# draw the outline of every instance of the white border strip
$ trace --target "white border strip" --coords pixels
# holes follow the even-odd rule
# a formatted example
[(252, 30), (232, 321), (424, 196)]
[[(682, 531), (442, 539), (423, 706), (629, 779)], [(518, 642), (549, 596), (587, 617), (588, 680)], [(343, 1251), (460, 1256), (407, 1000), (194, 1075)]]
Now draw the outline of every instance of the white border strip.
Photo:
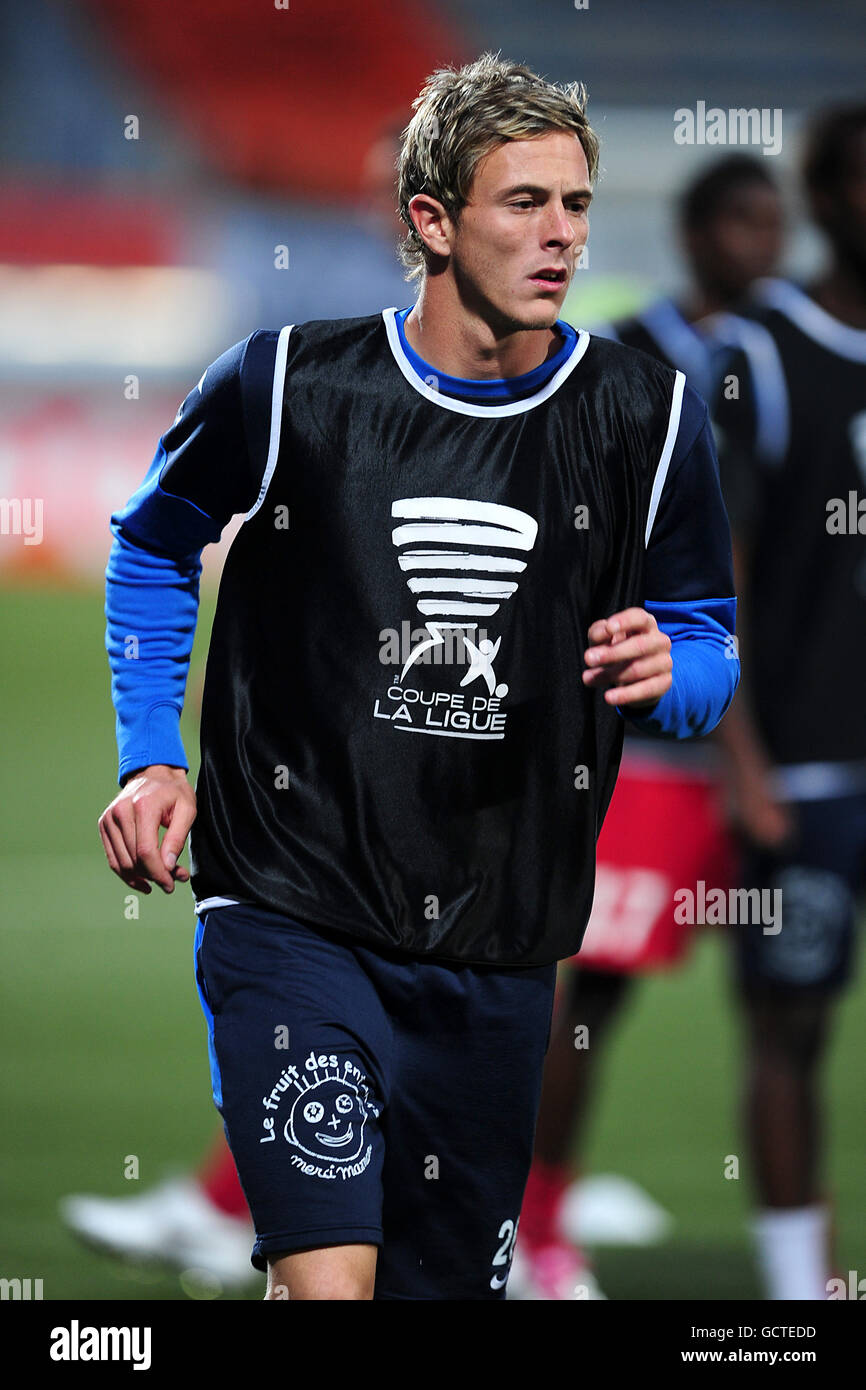
[(233, 905), (238, 905), (251, 900), (239, 900), (231, 898), (216, 896), (194, 901), (194, 910), (197, 915), (203, 911)]
[(866, 762), (839, 763), (814, 762), (776, 766), (772, 775), (772, 784), (777, 795), (784, 800), (801, 801), (824, 800), (866, 792)]
[(760, 460), (770, 466), (779, 467), (788, 451), (790, 436), (790, 401), (785, 371), (775, 338), (763, 324), (728, 312), (720, 312), (705, 319), (716, 340), (727, 346), (742, 350), (748, 362), (755, 405), (756, 424), (754, 446)]
[(287, 325), (281, 331), (278, 339), (275, 360), (272, 397), (269, 449), (267, 463), (258, 498), (243, 520), (249, 521), (261, 506), (265, 498), (277, 461), (279, 450), (284, 388), (289, 337), (293, 325)]
[(662, 453), (655, 475), (651, 494), (645, 534), (645, 547), (647, 547), (663, 490), (679, 427), (683, 395), (686, 379), (683, 372), (677, 370), (673, 391), (668, 428)]
[(858, 362), (866, 361), (866, 330), (859, 330), (835, 318), (808, 296), (794, 283), (777, 278), (770, 277), (757, 281), (751, 292), (760, 302), (781, 311), (809, 337), (839, 355)]
[(381, 311), (392, 353), (400, 370), (410, 385), (428, 400), (444, 408), (461, 414), (484, 418), (506, 417), (522, 413), (537, 406), (554, 394), (578, 364), (589, 346), (590, 334), (585, 330), (577, 330), (577, 340), (570, 355), (561, 367), (540, 391), (522, 400), (494, 406), (486, 406), (463, 401), (447, 396), (431, 387), (417, 374), (403, 351), (396, 322), (397, 308), (392, 306)]

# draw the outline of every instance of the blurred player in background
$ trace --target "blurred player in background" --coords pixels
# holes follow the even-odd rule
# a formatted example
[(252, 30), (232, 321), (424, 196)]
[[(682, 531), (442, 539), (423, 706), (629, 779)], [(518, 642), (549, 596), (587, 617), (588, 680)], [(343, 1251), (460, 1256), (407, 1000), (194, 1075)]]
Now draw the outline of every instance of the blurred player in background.
[(742, 885), (781, 894), (781, 930), (765, 911), (729, 928), (735, 953), (737, 986), (746, 1029), (745, 1117), (757, 1203), (754, 1226), (761, 1269), (770, 1299), (824, 1299), (831, 1270), (831, 1215), (822, 1139), (821, 1074), (835, 1003), (851, 977), (856, 905), (866, 877), (866, 393), (866, 104), (829, 111), (814, 122), (805, 147), (804, 182), (812, 217), (830, 245), (828, 269), (807, 289), (775, 279), (755, 287), (758, 308), (723, 329), (740, 337), (742, 350), (729, 366), (717, 404), (722, 480), (733, 523), (744, 643), (744, 687), (717, 734), (729, 757), (738, 818), (747, 846)]
[[(604, 1297), (584, 1253), (573, 1245), (574, 1234), (580, 1235), (581, 1188), (572, 1188), (574, 1158), (585, 1141), (591, 1093), (607, 1033), (639, 975), (679, 965), (685, 960), (693, 929), (674, 920), (674, 891), (699, 880), (727, 889), (734, 871), (734, 854), (723, 815), (717, 751), (708, 743), (662, 743), (628, 730), (616, 791), (599, 839), (596, 891), (589, 927), (579, 955), (562, 967), (558, 1010), (546, 1062), (533, 1165), (522, 1210), (512, 1295), (547, 1299), (570, 1298), (582, 1286), (591, 1298)], [(731, 335), (712, 316), (743, 301), (755, 280), (774, 271), (783, 247), (783, 215), (780, 197), (765, 161), (739, 152), (711, 164), (685, 189), (678, 206), (678, 230), (691, 281), (682, 300), (659, 298), (633, 317), (594, 330), (647, 352), (681, 371), (704, 398), (710, 399), (731, 352)], [(657, 1217), (625, 1183), (588, 1184), (598, 1194), (599, 1216), (625, 1235)]]

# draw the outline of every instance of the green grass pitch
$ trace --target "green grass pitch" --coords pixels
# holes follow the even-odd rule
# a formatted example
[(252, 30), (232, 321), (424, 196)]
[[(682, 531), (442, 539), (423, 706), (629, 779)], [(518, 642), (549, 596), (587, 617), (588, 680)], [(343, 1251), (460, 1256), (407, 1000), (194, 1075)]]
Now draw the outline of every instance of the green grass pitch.
[[(128, 1194), (195, 1163), (219, 1124), (210, 1097), (205, 1032), (192, 972), (193, 910), (189, 886), (141, 899), (137, 922), (124, 916), (126, 889), (106, 866), (95, 821), (115, 790), (116, 758), (100, 592), (7, 588), (0, 604), (4, 681), (0, 872), (2, 1094), (0, 1276), (42, 1279), (45, 1299), (186, 1299), (177, 1274), (123, 1266), (80, 1247), (57, 1219), (57, 1200), (71, 1191)], [(749, 1168), (738, 1118), (738, 1032), (728, 992), (723, 940), (704, 939), (684, 971), (645, 982), (606, 1053), (586, 1159), (589, 1170), (624, 1173), (647, 1188), (676, 1217), (676, 1229), (667, 1243), (645, 1251), (607, 1249), (598, 1253), (596, 1273), (611, 1299), (754, 1298), (759, 1296), (745, 1224), (749, 1208)], [(839, 1009), (827, 1074), (828, 1187), (837, 1201), (839, 1269), (863, 1269), (866, 1246), (866, 1196), (862, 1180), (866, 1114), (862, 1101), (866, 987), (861, 979)], [(202, 606), (190, 687), (202, 670), (212, 606)], [(197, 758), (195, 717), (184, 714), (186, 747)], [(725, 1180), (724, 1163), (730, 1153), (741, 1156), (740, 1180)], [(128, 1154), (139, 1158), (139, 1181), (123, 1178)]]

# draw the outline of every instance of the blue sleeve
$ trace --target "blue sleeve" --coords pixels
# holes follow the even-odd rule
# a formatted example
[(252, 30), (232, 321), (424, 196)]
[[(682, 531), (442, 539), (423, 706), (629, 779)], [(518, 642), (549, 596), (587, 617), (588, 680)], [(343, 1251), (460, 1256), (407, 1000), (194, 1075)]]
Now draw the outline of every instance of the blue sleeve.
[(718, 332), (725, 334), (735, 349), (711, 404), (714, 429), (718, 448), (722, 490), (733, 529), (740, 538), (747, 540), (763, 510), (768, 479), (784, 462), (790, 441), (791, 411), (785, 370), (775, 339), (765, 325), (729, 314), (717, 316)]
[(671, 739), (687, 739), (707, 734), (718, 724), (732, 699), (741, 675), (735, 637), (736, 605), (729, 524), (720, 488), (718, 464), (706, 404), (686, 383), (675, 444), (665, 473), (663, 459), (656, 482), (657, 508), (649, 516), (645, 579), (645, 606), (671, 640), (672, 686), (653, 707), (637, 716), (623, 707), (619, 712), (640, 731)]
[(155, 456), (139, 489), (109, 520), (113, 541), (106, 570), (106, 636), (119, 758), (118, 781), (141, 767), (157, 763), (189, 768), (180, 733), (180, 718), (197, 618), (202, 548), (218, 539), (232, 515), (253, 508), (266, 467), (277, 334), (259, 331), (227, 351), (211, 365), (181, 405), (173, 423), (159, 441)]

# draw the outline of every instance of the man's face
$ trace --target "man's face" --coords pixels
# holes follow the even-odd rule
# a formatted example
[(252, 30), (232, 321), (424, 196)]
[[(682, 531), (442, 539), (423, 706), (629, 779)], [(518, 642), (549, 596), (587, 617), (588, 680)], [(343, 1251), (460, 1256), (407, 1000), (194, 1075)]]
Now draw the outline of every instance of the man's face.
[(770, 187), (758, 181), (745, 181), (732, 189), (724, 205), (705, 226), (692, 232), (687, 240), (689, 255), (699, 279), (721, 289), (732, 300), (744, 295), (755, 279), (769, 275), (775, 270), (782, 252), (784, 229), (782, 206), (778, 194)]
[[(532, 139), (506, 142), (487, 155), (477, 166), (467, 204), (461, 211), (452, 244), (451, 267), (465, 302), (498, 328), (508, 331), (550, 328), (557, 320), (578, 257), (588, 237), (588, 210), (591, 194), (587, 162), (579, 138), (570, 132), (554, 131)], [(541, 271), (556, 271), (558, 278), (547, 280), (536, 278)]]

